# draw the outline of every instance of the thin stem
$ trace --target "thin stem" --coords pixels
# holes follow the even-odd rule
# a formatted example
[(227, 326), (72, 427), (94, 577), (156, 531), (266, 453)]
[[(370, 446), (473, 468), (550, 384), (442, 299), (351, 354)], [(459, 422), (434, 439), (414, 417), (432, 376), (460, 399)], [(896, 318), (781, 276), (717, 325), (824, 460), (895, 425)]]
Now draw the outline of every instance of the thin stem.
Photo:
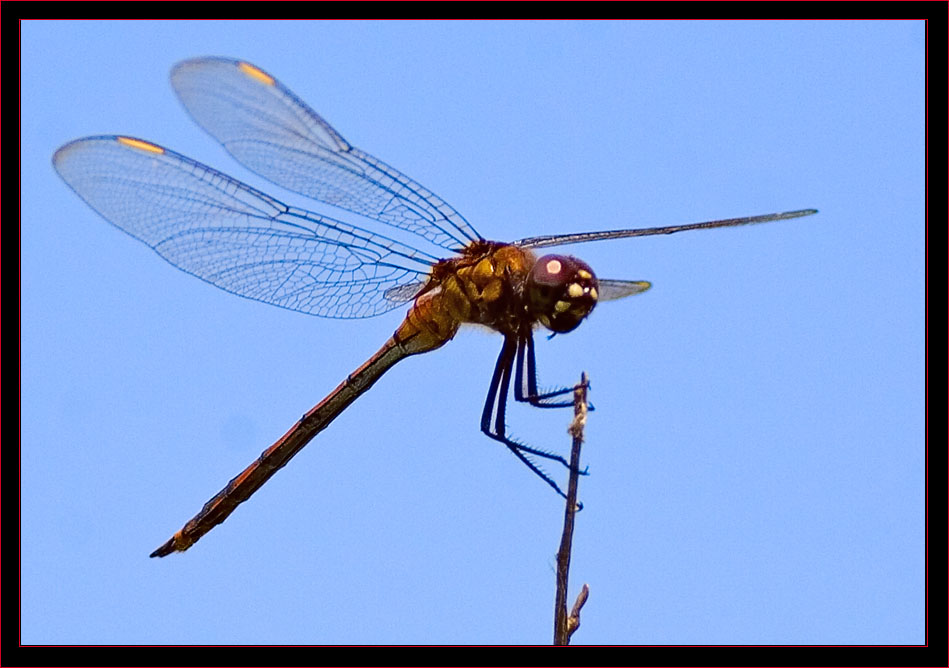
[(579, 613), (589, 594), (589, 588), (585, 583), (568, 617), (566, 606), (569, 568), (571, 554), (575, 515), (578, 509), (577, 498), (580, 452), (588, 409), (587, 394), (589, 383), (584, 372), (579, 383), (574, 390), (574, 418), (568, 431), (572, 436), (572, 442), (563, 534), (557, 557), (557, 583), (555, 608), (554, 645), (567, 645), (573, 633), (580, 626)]

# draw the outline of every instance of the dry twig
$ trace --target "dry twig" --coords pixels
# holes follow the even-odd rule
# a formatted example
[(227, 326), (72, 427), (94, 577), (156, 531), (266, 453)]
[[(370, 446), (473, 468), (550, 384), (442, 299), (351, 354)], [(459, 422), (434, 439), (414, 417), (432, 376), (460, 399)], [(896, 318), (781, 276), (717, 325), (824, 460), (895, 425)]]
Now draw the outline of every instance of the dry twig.
[(568, 617), (566, 606), (569, 568), (575, 515), (578, 509), (577, 498), (580, 452), (587, 413), (587, 392), (589, 385), (586, 375), (582, 373), (581, 381), (574, 390), (574, 418), (568, 431), (573, 436), (570, 461), (570, 471), (567, 494), (563, 535), (557, 557), (557, 584), (555, 608), (554, 645), (567, 645), (572, 635), (580, 625), (579, 614), (589, 594), (589, 588), (585, 583)]

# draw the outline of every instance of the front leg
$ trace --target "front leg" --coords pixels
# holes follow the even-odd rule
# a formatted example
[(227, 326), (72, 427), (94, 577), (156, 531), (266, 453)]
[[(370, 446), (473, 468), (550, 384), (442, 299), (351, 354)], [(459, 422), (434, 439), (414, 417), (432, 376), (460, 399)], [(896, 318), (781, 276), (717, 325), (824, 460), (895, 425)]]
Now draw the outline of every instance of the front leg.
[[(536, 449), (517, 442), (506, 436), (505, 416), (507, 397), (511, 379), (511, 371), (519, 346), (517, 337), (505, 336), (505, 341), (497, 361), (482, 416), (481, 429), (487, 436), (502, 443), (533, 472), (553, 488), (557, 493), (566, 498), (565, 494), (555, 482), (529, 458), (534, 456), (559, 462), (569, 469), (569, 462), (559, 455)], [(578, 473), (585, 475), (585, 470)]]
[[(538, 392), (535, 353), (532, 332), (526, 334), (519, 337), (517, 345), (515, 387), (515, 399), (520, 402), (525, 402), (539, 408), (561, 408), (573, 405), (572, 393), (576, 387), (568, 387), (542, 393)], [(569, 399), (556, 399), (566, 395), (571, 395)], [(592, 404), (588, 404), (588, 410), (593, 410)]]

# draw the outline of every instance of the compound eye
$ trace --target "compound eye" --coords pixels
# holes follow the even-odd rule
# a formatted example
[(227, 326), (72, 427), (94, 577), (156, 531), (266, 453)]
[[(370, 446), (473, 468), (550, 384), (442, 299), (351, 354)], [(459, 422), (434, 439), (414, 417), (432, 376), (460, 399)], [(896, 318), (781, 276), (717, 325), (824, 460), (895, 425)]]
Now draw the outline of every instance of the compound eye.
[(540, 258), (535, 264), (528, 278), (528, 298), (533, 317), (554, 332), (563, 333), (573, 330), (591, 312), (597, 301), (597, 280), (591, 268), (581, 260), (570, 256), (550, 255)]

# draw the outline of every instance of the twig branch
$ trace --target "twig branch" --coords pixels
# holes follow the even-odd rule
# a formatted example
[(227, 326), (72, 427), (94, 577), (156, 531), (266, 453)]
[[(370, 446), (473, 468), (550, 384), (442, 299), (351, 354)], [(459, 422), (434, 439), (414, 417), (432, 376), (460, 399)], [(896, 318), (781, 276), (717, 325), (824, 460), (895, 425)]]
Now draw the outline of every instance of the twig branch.
[(554, 645), (567, 645), (572, 635), (580, 625), (579, 614), (589, 595), (589, 588), (585, 583), (568, 617), (566, 606), (568, 586), (568, 577), (575, 515), (578, 509), (577, 500), (577, 490), (580, 471), (579, 466), (581, 445), (583, 441), (583, 429), (586, 424), (588, 379), (584, 373), (574, 391), (574, 418), (568, 430), (573, 437), (570, 461), (570, 470), (566, 502), (564, 526), (561, 542), (557, 557), (557, 583), (555, 608)]

